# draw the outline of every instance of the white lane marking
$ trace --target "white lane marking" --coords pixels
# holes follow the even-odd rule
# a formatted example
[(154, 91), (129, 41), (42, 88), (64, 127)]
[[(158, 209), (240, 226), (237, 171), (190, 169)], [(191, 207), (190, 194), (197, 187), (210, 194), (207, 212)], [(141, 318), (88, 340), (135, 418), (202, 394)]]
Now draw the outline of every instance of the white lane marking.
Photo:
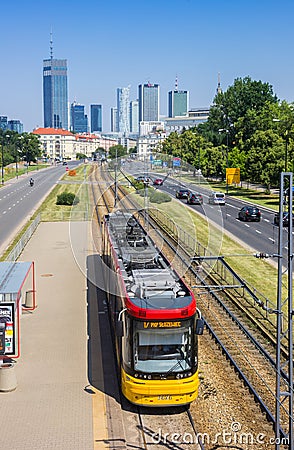
[(3, 213), (1, 214), (6, 214), (7, 211), (3, 211)]
[(254, 230), (258, 233), (261, 234), (261, 231), (259, 230)]
[(249, 228), (250, 228), (250, 224), (249, 226), (246, 222), (244, 225)]
[(267, 238), (274, 243), (276, 241), (272, 238)]

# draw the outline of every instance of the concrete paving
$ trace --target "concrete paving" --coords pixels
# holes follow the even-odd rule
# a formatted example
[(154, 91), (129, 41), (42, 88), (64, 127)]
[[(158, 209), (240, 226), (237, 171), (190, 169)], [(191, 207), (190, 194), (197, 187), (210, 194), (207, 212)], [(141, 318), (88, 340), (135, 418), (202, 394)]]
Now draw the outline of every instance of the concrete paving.
[[(34, 261), (36, 270), (36, 297), (38, 306), (34, 312), (22, 312), (21, 323), (21, 355), (15, 366), (17, 387), (13, 392), (0, 392), (0, 415), (1, 431), (0, 436), (1, 448), (12, 450), (38, 450), (42, 449), (79, 450), (105, 448), (105, 441), (107, 437), (105, 413), (105, 401), (102, 392), (91, 388), (88, 377), (87, 297), (86, 259), (89, 252), (87, 241), (87, 232), (84, 224), (77, 224), (74, 232), (69, 232), (69, 223), (58, 223), (41, 223), (21, 255), (20, 261)], [(93, 394), (98, 394), (95, 399), (93, 404)], [(96, 422), (93, 426), (93, 416)]]

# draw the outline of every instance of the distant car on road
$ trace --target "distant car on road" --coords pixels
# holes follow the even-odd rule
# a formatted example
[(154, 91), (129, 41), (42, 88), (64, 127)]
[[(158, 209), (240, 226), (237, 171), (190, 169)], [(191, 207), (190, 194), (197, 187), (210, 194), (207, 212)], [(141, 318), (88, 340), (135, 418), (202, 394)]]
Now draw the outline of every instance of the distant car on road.
[(187, 199), (187, 204), (195, 204), (202, 205), (203, 203), (203, 196), (201, 194), (194, 192), (189, 192)]
[(152, 181), (151, 178), (145, 175), (143, 176), (138, 176), (136, 179), (136, 181), (146, 183), (150, 183)]
[(186, 189), (180, 189), (176, 191), (176, 198), (181, 199), (187, 199), (188, 196), (190, 191), (189, 190), (189, 189), (184, 188)]
[(246, 221), (253, 221), (260, 222), (261, 218), (261, 212), (258, 207), (252, 206), (245, 206), (239, 211), (238, 216), (239, 220)]
[(209, 195), (208, 202), (210, 204), (212, 204), (225, 205), (226, 197), (224, 193), (220, 192), (213, 192)]
[[(284, 211), (283, 213), (282, 222), (283, 226), (288, 226), (289, 224), (289, 213), (288, 211)], [(274, 223), (275, 225), (279, 225), (279, 213), (276, 213), (274, 217)], [(292, 213), (292, 223), (294, 226), (294, 217)]]
[(153, 181), (153, 185), (162, 186), (163, 184), (163, 179), (159, 178), (157, 178)]

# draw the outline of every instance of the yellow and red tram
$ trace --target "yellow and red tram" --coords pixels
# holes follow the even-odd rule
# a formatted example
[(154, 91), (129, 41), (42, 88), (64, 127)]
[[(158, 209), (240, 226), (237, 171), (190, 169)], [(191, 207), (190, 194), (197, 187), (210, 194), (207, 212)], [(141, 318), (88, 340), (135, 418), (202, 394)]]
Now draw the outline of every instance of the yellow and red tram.
[(116, 349), (120, 371), (122, 393), (132, 403), (145, 406), (175, 406), (189, 404), (197, 397), (199, 384), (198, 369), (198, 334), (202, 333), (203, 323), (192, 292), (172, 268), (145, 231), (132, 214), (117, 211), (105, 216), (103, 234), (103, 253), (105, 286), (111, 318), (115, 332)]

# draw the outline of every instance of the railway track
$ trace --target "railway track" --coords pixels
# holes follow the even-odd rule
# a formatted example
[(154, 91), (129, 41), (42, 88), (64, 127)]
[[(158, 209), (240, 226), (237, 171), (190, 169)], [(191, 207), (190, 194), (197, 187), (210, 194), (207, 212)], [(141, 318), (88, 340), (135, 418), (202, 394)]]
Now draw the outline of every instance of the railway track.
[[(203, 282), (199, 278), (199, 271), (197, 267), (192, 267), (190, 258), (181, 251), (180, 254), (178, 245), (174, 248), (172, 243), (165, 238), (163, 243), (163, 235), (161, 234), (158, 239), (160, 240), (160, 246), (164, 245), (165, 251), (168, 258), (172, 258), (174, 262), (178, 260), (181, 270), (184, 263), (187, 267), (186, 278), (190, 285), (194, 286), (198, 299), (198, 304), (201, 309), (207, 324), (210, 334), (234, 367), (235, 370), (255, 397), (255, 401), (259, 403), (262, 411), (266, 413), (267, 419), (274, 423), (274, 413), (275, 395), (273, 388), (275, 385), (275, 368), (267, 350), (260, 345), (255, 345), (256, 340), (252, 334), (241, 321), (241, 319), (236, 317), (224, 304), (223, 300), (216, 300), (215, 296), (203, 289)], [(113, 198), (112, 194), (107, 193), (107, 199), (105, 199), (106, 193), (103, 193), (105, 211), (102, 214), (102, 207), (100, 207), (100, 216), (109, 211), (109, 206), (114, 204)], [(123, 199), (125, 194), (121, 193), (115, 192), (119, 195), (121, 206), (125, 203), (125, 208), (130, 209), (138, 210), (141, 208)], [(282, 414), (281, 418), (283, 429), (287, 434), (287, 426), (288, 418), (286, 409)], [(153, 430), (152, 426), (149, 427), (149, 414), (140, 425), (141, 430)], [(113, 184), (113, 181), (108, 181), (104, 180), (103, 183), (109, 187)], [(148, 225), (152, 226), (152, 222), (149, 217)], [(166, 422), (166, 409), (163, 416)]]
[[(204, 446), (198, 438), (198, 433), (192, 416), (187, 408), (168, 408), (151, 410), (147, 408), (138, 407), (131, 405), (122, 397), (121, 402), (123, 413), (124, 430), (125, 442), (120, 447), (130, 448), (137, 447), (147, 450), (163, 448), (162, 446), (175, 450), (187, 448), (192, 448), (196, 450), (204, 450)], [(104, 215), (109, 213), (113, 208), (114, 204), (112, 183), (105, 177), (106, 173), (93, 171), (91, 175), (91, 183), (92, 188), (91, 193), (93, 203), (95, 205), (95, 214), (92, 221), (94, 228), (102, 223)], [(111, 445), (111, 441), (108, 441), (110, 448), (117, 448), (117, 444)], [(116, 378), (119, 379), (118, 373)]]

